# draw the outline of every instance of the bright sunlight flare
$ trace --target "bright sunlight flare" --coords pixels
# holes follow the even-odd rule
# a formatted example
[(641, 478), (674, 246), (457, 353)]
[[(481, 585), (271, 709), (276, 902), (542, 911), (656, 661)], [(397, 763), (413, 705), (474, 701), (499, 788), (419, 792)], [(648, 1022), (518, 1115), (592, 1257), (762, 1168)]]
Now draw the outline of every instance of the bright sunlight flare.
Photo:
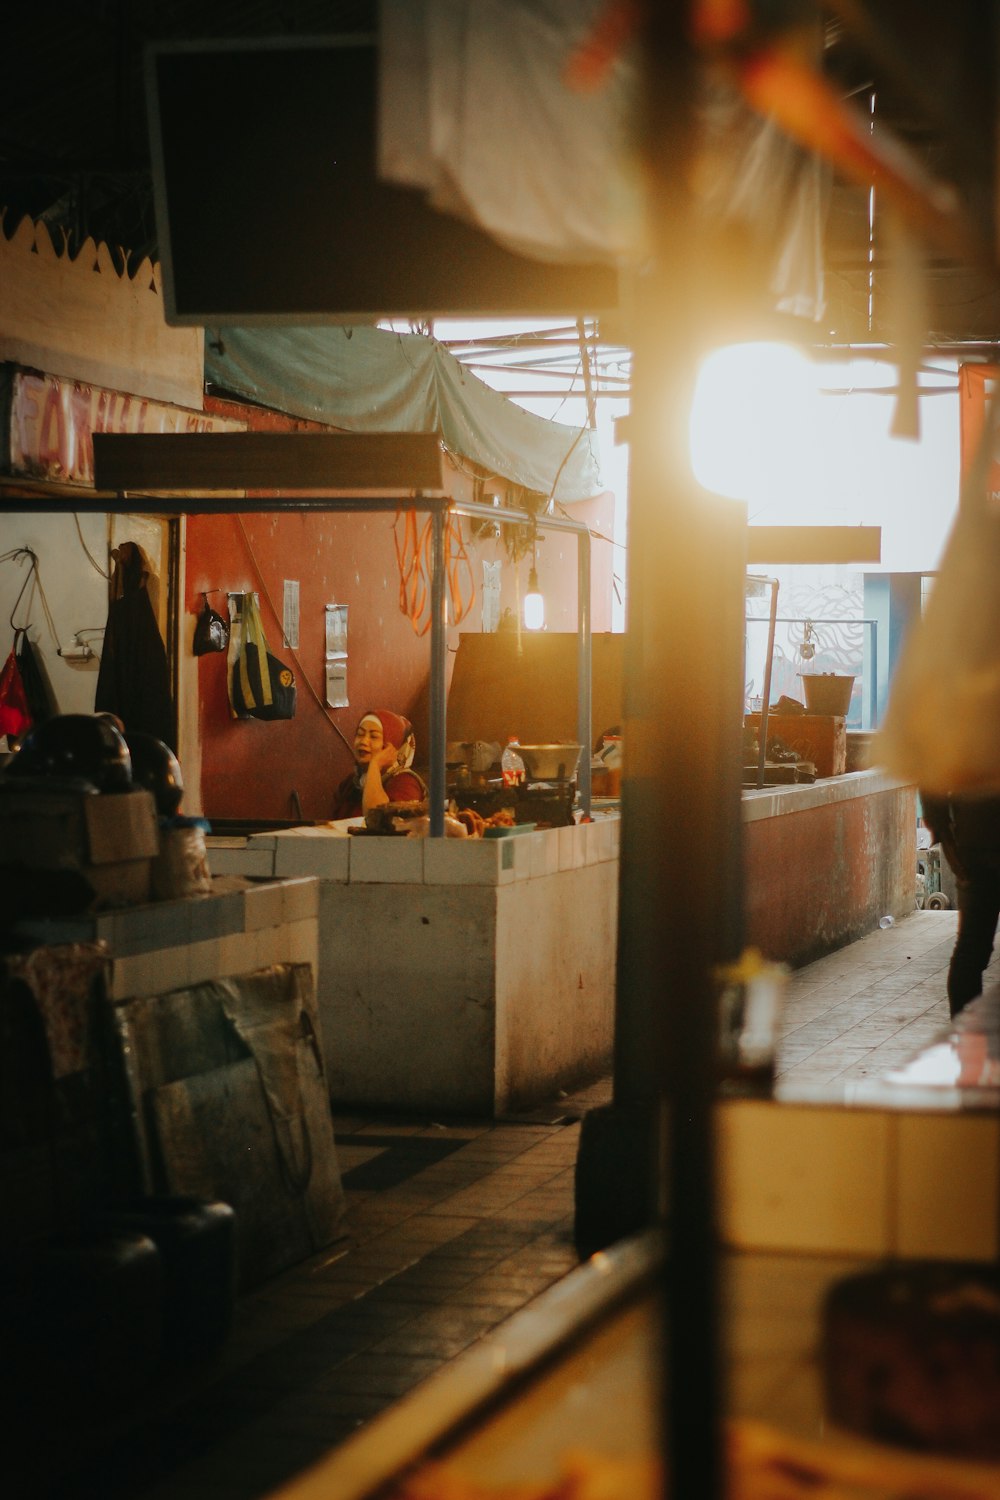
[(700, 484), (713, 492), (749, 502), (778, 502), (802, 492), (814, 471), (817, 450), (819, 401), (815, 367), (803, 353), (789, 346), (775, 343), (744, 343), (716, 350), (704, 359), (697, 375), (690, 427), (692, 466)]

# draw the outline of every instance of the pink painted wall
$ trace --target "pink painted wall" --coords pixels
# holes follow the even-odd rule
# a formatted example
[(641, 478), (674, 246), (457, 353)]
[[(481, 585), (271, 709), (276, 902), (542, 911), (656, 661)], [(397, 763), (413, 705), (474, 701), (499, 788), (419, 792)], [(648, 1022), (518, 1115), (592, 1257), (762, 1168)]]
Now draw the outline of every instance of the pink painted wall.
[[(624, 552), (610, 542), (614, 526), (614, 494), (606, 492), (590, 500), (575, 503), (558, 513), (591, 528), (591, 593), (592, 629), (595, 634), (610, 631), (614, 571), (623, 579), (625, 571)], [(539, 541), (536, 550), (539, 584), (546, 601), (546, 629), (559, 632), (574, 631), (577, 625), (577, 539), (575, 535), (559, 531), (539, 532), (545, 539)], [(514, 570), (506, 569), (504, 575), (502, 605), (515, 606)], [(527, 592), (530, 557), (518, 565), (521, 597)], [(492, 552), (480, 551), (482, 557), (502, 556), (502, 548), (497, 544)]]
[[(288, 721), (233, 720), (228, 706), (225, 656), (210, 653), (197, 659), (203, 809), (207, 818), (293, 818), (295, 791), (306, 821), (329, 818), (335, 786), (351, 768), (350, 742), (358, 717), (368, 707), (387, 706), (413, 717), (417, 735), (417, 765), (426, 761), (429, 636), (418, 637), (399, 605), (400, 588), (391, 513), (277, 512), (189, 517), (183, 601), (189, 614), (201, 611), (201, 590), (257, 591), (270, 651), (293, 668), (298, 686), (296, 718)], [(539, 571), (547, 600), (549, 629), (574, 629), (576, 621), (576, 540), (570, 535), (552, 532), (539, 548)], [(324, 709), (324, 608), (329, 602), (348, 605), (348, 709)], [(514, 607), (514, 574), (502, 544), (490, 538), (471, 542), (467, 522), (464, 527), (477, 595), (472, 611), (459, 627), (464, 631), (479, 628), (482, 560), (504, 560), (500, 603)], [(592, 563), (593, 630), (610, 628), (612, 547), (595, 540)], [(316, 430), (314, 424), (211, 399), (205, 409), (246, 418), (253, 429)], [(295, 655), (283, 646), (280, 615), (285, 579), (298, 580), (300, 588), (300, 645)], [(614, 497), (602, 496), (572, 507), (571, 516), (611, 536)], [(449, 631), (449, 678), (459, 630)], [(225, 612), (225, 594), (211, 596), (213, 606)], [(524, 592), (529, 563), (519, 564)], [(454, 474), (455, 494), (465, 480)]]

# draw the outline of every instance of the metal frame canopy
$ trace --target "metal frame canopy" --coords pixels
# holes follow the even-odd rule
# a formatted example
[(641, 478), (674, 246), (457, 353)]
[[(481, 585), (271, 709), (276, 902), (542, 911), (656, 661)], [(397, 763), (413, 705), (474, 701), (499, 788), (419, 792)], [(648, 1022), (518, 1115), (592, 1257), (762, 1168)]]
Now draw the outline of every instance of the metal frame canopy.
[[(309, 510), (332, 512), (387, 511), (406, 507), (428, 512), (432, 516), (429, 729), (430, 835), (443, 837), (446, 790), (446, 621), (444, 519), (446, 512), (573, 533), (577, 539), (578, 577), (578, 739), (588, 753), (582, 754), (579, 785), (584, 817), (591, 813), (590, 759), (592, 696), (592, 642), (590, 596), (590, 529), (570, 519), (453, 500), (445, 491), (439, 440), (434, 434), (188, 433), (180, 434), (94, 434), (95, 490), (86, 503), (76, 496), (51, 500), (47, 508), (114, 510), (107, 493), (126, 498), (129, 510), (136, 510), (136, 499), (156, 499), (156, 511), (183, 514)], [(299, 491), (293, 498), (248, 498), (239, 485), (251, 476), (254, 488)]]

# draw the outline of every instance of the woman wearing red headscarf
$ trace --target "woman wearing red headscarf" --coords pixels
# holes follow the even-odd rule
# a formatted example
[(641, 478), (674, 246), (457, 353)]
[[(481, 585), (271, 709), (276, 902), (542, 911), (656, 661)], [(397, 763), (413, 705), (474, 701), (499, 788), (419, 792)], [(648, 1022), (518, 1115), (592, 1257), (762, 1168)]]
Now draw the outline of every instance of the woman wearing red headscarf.
[(412, 725), (402, 716), (387, 709), (365, 712), (359, 722), (354, 737), (355, 769), (336, 789), (333, 820), (360, 816), (391, 802), (418, 802), (426, 799), (427, 791), (420, 777), (410, 769), (415, 752), (415, 739)]

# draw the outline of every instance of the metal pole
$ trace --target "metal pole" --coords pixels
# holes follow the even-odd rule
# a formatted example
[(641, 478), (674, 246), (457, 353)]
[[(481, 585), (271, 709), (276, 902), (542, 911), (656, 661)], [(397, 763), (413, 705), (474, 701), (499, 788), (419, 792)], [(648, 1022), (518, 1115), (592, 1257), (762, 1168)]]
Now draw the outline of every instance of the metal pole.
[(541, 530), (558, 530), (575, 533), (590, 532), (585, 523), (554, 515), (534, 516), (531, 512), (505, 507), (496, 507), (477, 502), (455, 501), (449, 507), (454, 513), (496, 522), (501, 524), (534, 525)]
[(770, 586), (769, 622), (767, 652), (764, 673), (759, 734), (757, 788), (761, 789), (764, 785), (764, 769), (766, 758), (767, 730), (770, 705), (770, 700), (778, 590), (779, 585), (777, 579), (764, 579)]
[(870, 628), (868, 661), (865, 665), (868, 693), (867, 722), (862, 724), (866, 730), (874, 730), (878, 726), (878, 621), (873, 619), (867, 622)]
[(577, 324), (589, 427), (593, 430), (597, 427), (595, 397), (591, 375), (590, 352), (586, 337), (585, 325), (583, 319), (578, 319)]
[(443, 837), (446, 790), (445, 745), (446, 731), (445, 679), (446, 643), (444, 557), (444, 513), (436, 508), (432, 515), (431, 639), (430, 656), (429, 726), (429, 755), (430, 837)]
[(589, 531), (585, 527), (578, 535), (578, 736), (582, 748), (578, 772), (578, 788), (584, 819), (591, 816), (591, 744), (593, 734), (592, 723), (592, 651), (590, 562), (591, 558), (591, 540)]
[[(739, 952), (743, 664), (746, 554), (745, 509), (702, 492), (691, 474), (688, 427), (699, 342), (711, 292), (704, 219), (695, 206), (691, 189), (697, 150), (698, 66), (692, 46), (694, 6), (642, 5), (642, 115), (640, 133), (650, 250), (636, 317), (629, 525), (629, 610), (626, 657), (618, 954), (619, 1018), (625, 1017), (622, 1037), (616, 1033), (616, 1086), (645, 1092), (654, 1070), (653, 1106), (662, 1100), (665, 1141), (668, 1254), (660, 1284), (665, 1358), (663, 1404), (665, 1495), (720, 1500), (725, 1490), (714, 1150), (717, 1038), (715, 966)], [(684, 850), (685, 879), (677, 881), (676, 851)]]

